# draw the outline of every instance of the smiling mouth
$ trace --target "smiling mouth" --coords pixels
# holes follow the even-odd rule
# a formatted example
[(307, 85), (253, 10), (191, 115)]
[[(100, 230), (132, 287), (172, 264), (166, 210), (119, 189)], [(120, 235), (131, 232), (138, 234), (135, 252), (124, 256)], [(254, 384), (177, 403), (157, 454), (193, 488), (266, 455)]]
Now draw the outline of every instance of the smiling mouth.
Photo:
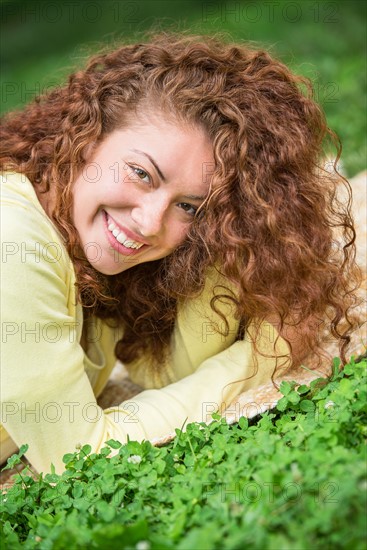
[(109, 222), (107, 228), (110, 233), (115, 237), (118, 242), (127, 248), (138, 249), (142, 247), (144, 243), (139, 243), (135, 241), (133, 241), (129, 239), (128, 238), (123, 231), (118, 228), (117, 227), (113, 222)]
[(109, 216), (105, 211), (106, 226), (109, 232), (117, 241), (119, 243), (125, 247), (128, 248), (137, 250), (141, 248), (145, 243), (140, 242), (133, 240), (127, 236), (121, 228), (117, 226), (113, 220)]

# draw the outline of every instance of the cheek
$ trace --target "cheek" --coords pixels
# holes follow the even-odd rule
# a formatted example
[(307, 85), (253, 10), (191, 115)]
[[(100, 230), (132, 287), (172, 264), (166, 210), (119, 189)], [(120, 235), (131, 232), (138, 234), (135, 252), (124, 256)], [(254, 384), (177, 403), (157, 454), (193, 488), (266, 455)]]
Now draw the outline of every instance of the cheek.
[(167, 240), (167, 248), (170, 248), (172, 251), (178, 247), (185, 239), (187, 235), (189, 230), (190, 224), (183, 224), (177, 221), (171, 224), (169, 230)]
[(75, 223), (83, 226), (85, 224), (90, 223), (93, 217), (93, 213), (94, 203), (92, 199), (93, 195), (87, 187), (88, 186), (79, 186), (75, 191), (73, 195), (73, 214)]

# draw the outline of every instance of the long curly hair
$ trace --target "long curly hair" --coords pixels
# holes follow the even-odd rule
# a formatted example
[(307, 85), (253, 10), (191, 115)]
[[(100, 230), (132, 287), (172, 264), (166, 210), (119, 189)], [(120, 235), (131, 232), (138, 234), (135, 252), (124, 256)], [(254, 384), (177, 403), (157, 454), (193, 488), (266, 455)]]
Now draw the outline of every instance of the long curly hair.
[[(124, 327), (124, 337), (115, 345), (118, 358), (127, 364), (147, 353), (156, 369), (162, 368), (181, 301), (199, 295), (203, 289), (208, 269), (215, 267), (222, 277), (223, 285), (217, 287), (210, 306), (219, 313), (218, 302), (225, 296), (234, 303), (240, 324), (238, 338), (243, 337), (251, 320), (260, 326), (261, 321), (276, 316), (282, 326), (299, 326), (305, 345), (312, 349), (317, 345), (318, 321), (327, 318), (334, 336), (339, 339), (341, 356), (344, 362), (352, 324), (348, 319), (348, 311), (353, 302), (357, 278), (354, 268), (354, 230), (350, 212), (349, 183), (333, 169), (333, 173), (323, 168), (327, 148), (333, 145), (338, 160), (342, 147), (327, 125), (323, 113), (313, 98), (312, 84), (306, 79), (296, 75), (267, 52), (246, 45), (234, 44), (220, 37), (196, 36), (162, 32), (139, 43), (124, 45), (91, 58), (84, 69), (71, 74), (67, 84), (37, 98), (20, 112), (13, 112), (4, 117), (1, 133), (1, 166), (26, 174), (34, 186), (47, 192), (52, 181), (57, 203), (51, 217), (63, 236), (76, 271), (78, 296), (86, 314), (112, 320)], [(71, 219), (72, 184), (86, 162), (86, 152), (91, 143), (100, 143), (110, 132), (127, 124), (132, 113), (142, 109), (161, 112), (176, 120), (203, 128), (212, 142), (215, 162), (211, 173), (212, 191), (195, 218), (184, 243), (167, 258), (131, 268), (119, 275), (105, 276), (98, 272), (87, 262)], [(346, 187), (348, 199), (342, 203), (336, 196), (339, 185)]]

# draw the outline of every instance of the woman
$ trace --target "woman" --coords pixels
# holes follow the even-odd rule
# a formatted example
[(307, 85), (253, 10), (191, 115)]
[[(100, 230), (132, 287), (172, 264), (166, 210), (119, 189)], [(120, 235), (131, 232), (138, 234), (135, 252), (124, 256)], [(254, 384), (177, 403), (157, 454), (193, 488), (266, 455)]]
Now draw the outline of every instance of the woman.
[[(339, 178), (322, 169), (325, 141), (334, 138), (311, 95), (310, 84), (264, 52), (214, 39), (161, 34), (142, 44), (129, 45), (92, 58), (85, 69), (71, 75), (68, 84), (41, 97), (20, 112), (11, 113), (3, 120), (2, 139), (3, 306), (2, 409), (2, 461), (20, 444), (29, 443), (28, 458), (37, 470), (62, 469), (62, 456), (80, 443), (90, 443), (95, 452), (109, 439), (151, 439), (173, 431), (187, 421), (207, 420), (206, 412), (229, 403), (241, 390), (253, 388), (271, 379), (277, 369), (288, 368), (316, 346), (321, 322), (327, 321), (339, 343), (343, 361), (352, 325), (339, 329), (353, 300), (353, 251), (354, 231), (348, 205), (339, 204), (334, 195)], [(118, 357), (127, 366), (131, 379), (146, 389), (133, 400), (103, 411), (95, 404)], [(339, 231), (336, 245), (333, 228)]]

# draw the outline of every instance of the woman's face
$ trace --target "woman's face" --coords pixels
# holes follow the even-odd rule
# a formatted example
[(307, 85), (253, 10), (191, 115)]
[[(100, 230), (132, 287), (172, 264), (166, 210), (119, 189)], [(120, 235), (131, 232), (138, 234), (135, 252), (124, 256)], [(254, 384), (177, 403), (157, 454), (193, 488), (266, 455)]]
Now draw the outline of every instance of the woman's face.
[(213, 162), (212, 145), (202, 129), (166, 122), (163, 115), (143, 122), (141, 118), (124, 129), (117, 130), (108, 135), (91, 156), (74, 184), (73, 220), (86, 256), (95, 269), (106, 275), (118, 274), (136, 265), (165, 257), (175, 250), (184, 240), (196, 211), (208, 193)]

